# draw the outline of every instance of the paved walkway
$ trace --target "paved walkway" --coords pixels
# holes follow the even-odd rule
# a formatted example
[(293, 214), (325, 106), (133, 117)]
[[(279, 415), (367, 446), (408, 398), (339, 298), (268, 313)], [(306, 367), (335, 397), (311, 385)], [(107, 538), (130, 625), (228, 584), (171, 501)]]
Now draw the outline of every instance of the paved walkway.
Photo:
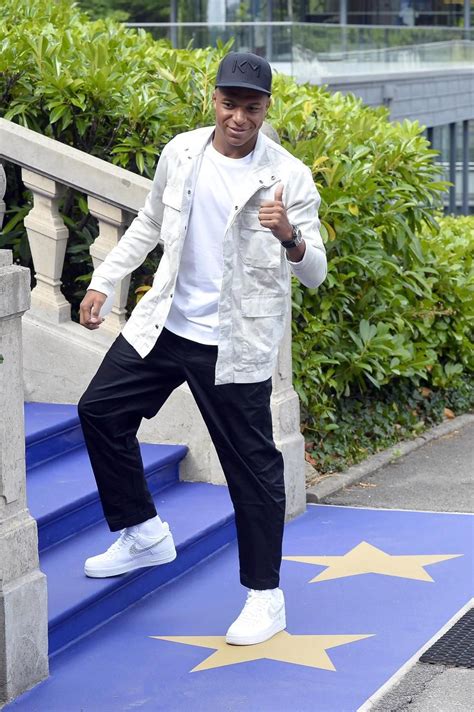
[[(474, 423), (463, 420), (464, 427), (431, 441), (318, 504), (309, 505), (307, 512), (286, 526), (281, 582), (287, 599), (287, 630), (261, 645), (243, 647), (226, 645), (224, 635), (229, 622), (242, 605), (244, 591), (238, 583), (237, 545), (230, 544), (182, 576), (146, 596), (51, 659), (51, 677), (4, 708), (10, 712), (174, 712), (420, 712), (472, 712), (473, 671), (417, 663), (421, 650), (468, 606), (472, 590), (474, 524), (472, 494)], [(188, 515), (196, 517), (196, 499), (192, 500)], [(65, 566), (65, 577), (71, 576), (71, 567)]]
[[(441, 512), (474, 512), (474, 422), (428, 443), (419, 449), (382, 468), (372, 475), (323, 500), (327, 503), (338, 505), (399, 509), (408, 509)], [(401, 677), (399, 683), (370, 708), (375, 712), (472, 712), (474, 696), (474, 670), (418, 663)]]

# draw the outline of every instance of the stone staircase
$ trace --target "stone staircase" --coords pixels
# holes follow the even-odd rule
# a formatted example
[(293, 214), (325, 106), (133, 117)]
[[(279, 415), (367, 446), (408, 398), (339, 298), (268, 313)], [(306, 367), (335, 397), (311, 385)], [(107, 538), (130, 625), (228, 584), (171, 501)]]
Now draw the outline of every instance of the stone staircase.
[(39, 403), (30, 403), (25, 405), (25, 419), (28, 507), (33, 517), (37, 519), (41, 570), (47, 575), (48, 593), (49, 646), (50, 656), (92, 631), (148, 594), (194, 567), (235, 538), (233, 512), (227, 488), (204, 483), (179, 482), (179, 465), (188, 452), (186, 446), (141, 444), (147, 482), (161, 517), (170, 523), (178, 552), (177, 560), (165, 566), (146, 568), (121, 576), (104, 579), (89, 579), (83, 573), (84, 560), (89, 556), (103, 552), (115, 539), (118, 533), (111, 533), (104, 519), (75, 406)]

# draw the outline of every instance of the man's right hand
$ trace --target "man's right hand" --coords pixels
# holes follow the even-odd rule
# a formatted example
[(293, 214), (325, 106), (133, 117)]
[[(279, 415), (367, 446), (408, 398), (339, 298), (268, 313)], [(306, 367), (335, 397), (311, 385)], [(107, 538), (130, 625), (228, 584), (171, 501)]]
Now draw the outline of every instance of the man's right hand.
[(106, 294), (93, 290), (88, 290), (80, 305), (80, 324), (89, 329), (92, 330), (99, 328), (104, 319), (100, 315), (100, 311), (107, 298)]

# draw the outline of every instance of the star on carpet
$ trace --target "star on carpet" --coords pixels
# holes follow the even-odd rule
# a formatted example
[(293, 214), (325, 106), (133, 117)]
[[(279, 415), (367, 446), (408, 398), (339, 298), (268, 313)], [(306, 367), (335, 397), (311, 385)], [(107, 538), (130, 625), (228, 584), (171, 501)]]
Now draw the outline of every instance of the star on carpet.
[(325, 650), (371, 637), (374, 634), (364, 635), (292, 635), (284, 630), (271, 639), (260, 644), (244, 646), (228, 645), (223, 636), (149, 636), (155, 639), (205, 648), (213, 648), (214, 652), (193, 668), (191, 672), (199, 671), (263, 659), (267, 659), (299, 665), (334, 671), (334, 665)]
[(463, 554), (449, 555), (391, 555), (368, 543), (363, 541), (344, 555), (340, 556), (283, 556), (285, 560), (296, 561), (302, 563), (326, 566), (325, 570), (309, 581), (309, 583), (324, 581), (369, 573), (374, 573), (391, 576), (430, 582), (435, 580), (424, 570), (425, 566), (461, 556)]

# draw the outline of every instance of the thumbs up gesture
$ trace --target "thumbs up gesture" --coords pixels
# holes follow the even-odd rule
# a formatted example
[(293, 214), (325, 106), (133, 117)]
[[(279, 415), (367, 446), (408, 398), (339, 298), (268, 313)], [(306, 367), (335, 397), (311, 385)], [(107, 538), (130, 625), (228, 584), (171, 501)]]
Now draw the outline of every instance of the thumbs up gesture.
[(280, 182), (276, 187), (273, 201), (262, 201), (258, 216), (262, 226), (270, 229), (275, 236), (281, 241), (291, 240), (292, 234), (292, 228), (287, 216), (286, 210), (283, 203), (283, 194), (284, 186)]

